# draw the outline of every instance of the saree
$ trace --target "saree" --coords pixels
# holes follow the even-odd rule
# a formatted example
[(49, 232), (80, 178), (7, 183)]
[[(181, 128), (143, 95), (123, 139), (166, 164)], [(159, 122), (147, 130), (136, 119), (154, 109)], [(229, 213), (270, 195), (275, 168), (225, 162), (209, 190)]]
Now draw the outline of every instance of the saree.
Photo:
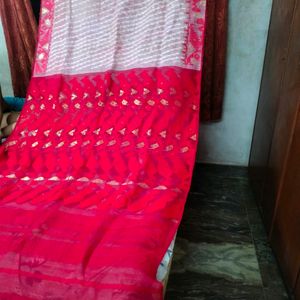
[(26, 102), (14, 131), (0, 149), (0, 299), (128, 299), (159, 300), (163, 299), (163, 285), (156, 277), (158, 267), (179, 226), (191, 180), (198, 137), (200, 86), (206, 5), (205, 0), (42, 0), (38, 42), (33, 74), (27, 94)]

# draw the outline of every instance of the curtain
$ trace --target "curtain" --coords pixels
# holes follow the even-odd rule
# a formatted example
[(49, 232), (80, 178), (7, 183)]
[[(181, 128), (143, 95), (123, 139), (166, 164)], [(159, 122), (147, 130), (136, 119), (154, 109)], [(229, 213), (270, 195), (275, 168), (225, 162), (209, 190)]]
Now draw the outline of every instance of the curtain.
[(222, 116), (222, 110), (224, 93), (225, 73), (226, 60), (228, 13), (228, 0), (211, 0), (207, 2), (207, 20), (204, 56), (204, 61), (202, 82), (201, 103), (201, 121), (203, 122), (220, 120)]
[(37, 35), (37, 23), (34, 16), (31, 5), (30, 0), (0, 0), (0, 14), (2, 23), (4, 30), (8, 52), (11, 72), (14, 95), (18, 97), (25, 97), (31, 74), (35, 51)]

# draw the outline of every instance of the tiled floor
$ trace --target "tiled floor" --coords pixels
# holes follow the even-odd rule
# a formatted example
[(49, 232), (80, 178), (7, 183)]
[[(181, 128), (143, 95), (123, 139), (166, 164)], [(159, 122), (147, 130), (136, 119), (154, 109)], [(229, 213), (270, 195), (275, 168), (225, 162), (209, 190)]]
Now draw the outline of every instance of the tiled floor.
[(268, 244), (265, 231), (249, 185), (246, 168), (206, 165), (196, 165), (191, 191), (187, 203), (183, 219), (176, 242), (174, 258), (166, 296), (166, 300), (224, 300), (228, 299), (245, 300), (256, 299), (263, 300), (279, 300), (288, 299), (275, 259)]

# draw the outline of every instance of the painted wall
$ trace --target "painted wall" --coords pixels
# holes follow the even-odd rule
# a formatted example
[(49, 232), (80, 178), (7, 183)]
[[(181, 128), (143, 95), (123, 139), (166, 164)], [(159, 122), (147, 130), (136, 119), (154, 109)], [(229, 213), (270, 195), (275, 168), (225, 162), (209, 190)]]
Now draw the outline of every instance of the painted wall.
[(1, 18), (0, 20), (0, 83), (2, 91), (2, 92), (4, 96), (13, 95), (10, 70), (9, 66), (7, 50), (5, 45), (5, 41), (3, 29), (1, 23)]
[(238, 165), (247, 165), (249, 156), (260, 85), (268, 31), (272, 2), (272, 0), (229, 0), (229, 37), (226, 86), (223, 118), (221, 122), (204, 125), (200, 127), (200, 141), (198, 155), (198, 160), (203, 162)]

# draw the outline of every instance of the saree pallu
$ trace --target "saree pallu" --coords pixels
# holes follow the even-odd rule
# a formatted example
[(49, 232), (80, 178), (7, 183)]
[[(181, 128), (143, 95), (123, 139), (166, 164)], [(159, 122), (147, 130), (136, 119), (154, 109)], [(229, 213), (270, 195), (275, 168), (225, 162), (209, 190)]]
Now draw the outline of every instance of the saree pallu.
[(134, 299), (151, 300), (162, 299), (162, 284), (156, 278), (157, 269), (179, 226), (191, 180), (198, 137), (200, 84), (206, 0), (117, 0), (44, 0), (42, 4), (38, 44), (33, 77), (27, 94), (26, 103), (14, 132), (0, 149), (0, 299)]

